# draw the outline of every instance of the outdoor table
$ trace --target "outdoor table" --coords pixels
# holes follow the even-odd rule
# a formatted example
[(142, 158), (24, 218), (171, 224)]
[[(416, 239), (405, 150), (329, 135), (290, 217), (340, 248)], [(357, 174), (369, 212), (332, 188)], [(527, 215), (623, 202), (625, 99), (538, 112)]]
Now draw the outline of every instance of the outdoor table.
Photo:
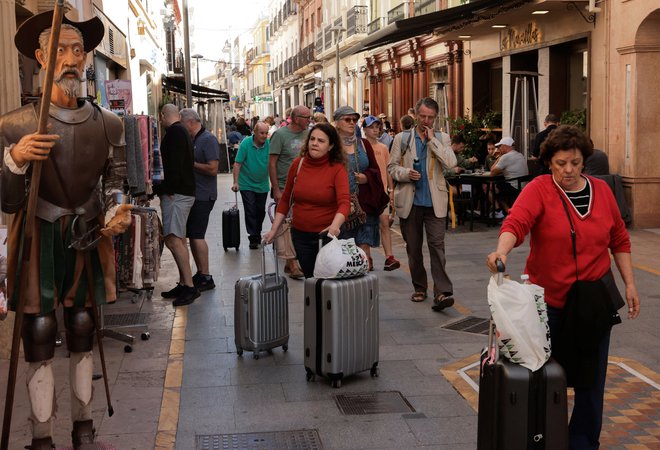
[(476, 173), (465, 174), (465, 173), (453, 178), (458, 180), (449, 183), (457, 182), (459, 185), (468, 183), (471, 187), (470, 204), (470, 231), (473, 231), (474, 213), (474, 208), (475, 192), (481, 192), (481, 186), (485, 186), (485, 199), (482, 203), (481, 208), (482, 217), (486, 219), (486, 223), (490, 226), (495, 226), (497, 223), (495, 216), (496, 208), (493, 194), (493, 201), (490, 201), (490, 193), (492, 189), (494, 195), (495, 183), (505, 181), (504, 175), (493, 175), (489, 172), (485, 172), (480, 174)]

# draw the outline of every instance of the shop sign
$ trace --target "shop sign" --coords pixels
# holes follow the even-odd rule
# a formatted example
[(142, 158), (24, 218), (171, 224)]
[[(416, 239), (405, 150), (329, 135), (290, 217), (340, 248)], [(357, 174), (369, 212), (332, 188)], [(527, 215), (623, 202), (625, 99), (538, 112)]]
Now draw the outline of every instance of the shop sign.
[(258, 103), (261, 102), (272, 102), (273, 100), (272, 96), (255, 96), (254, 99), (254, 101)]
[(500, 43), (501, 51), (507, 51), (534, 45), (542, 42), (542, 33), (538, 26), (534, 22), (530, 22), (523, 28), (514, 28), (512, 27), (500, 32)]

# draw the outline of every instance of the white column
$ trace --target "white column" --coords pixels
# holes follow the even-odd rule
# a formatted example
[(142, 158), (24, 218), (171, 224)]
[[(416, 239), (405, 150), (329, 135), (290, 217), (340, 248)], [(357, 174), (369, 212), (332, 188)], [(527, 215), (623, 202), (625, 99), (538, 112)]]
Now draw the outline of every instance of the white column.
[(502, 59), (502, 122), (502, 136), (511, 136), (511, 104), (513, 92), (511, 90), (511, 76), (509, 73), (511, 70), (511, 60), (510, 56), (504, 56)]
[(0, 59), (3, 63), (2, 77), (0, 77), (0, 115), (20, 107), (20, 94), (21, 90), (20, 83), (18, 63), (18, 52), (15, 47), (14, 42), (14, 36), (16, 29), (15, 4), (15, 0), (0, 0)]
[[(543, 119), (550, 113), (549, 109), (550, 83), (549, 77), (550, 71), (550, 51), (549, 47), (538, 49), (538, 72), (542, 75), (538, 77), (538, 114), (541, 127)], [(556, 114), (560, 114), (560, 112), (552, 112)]]

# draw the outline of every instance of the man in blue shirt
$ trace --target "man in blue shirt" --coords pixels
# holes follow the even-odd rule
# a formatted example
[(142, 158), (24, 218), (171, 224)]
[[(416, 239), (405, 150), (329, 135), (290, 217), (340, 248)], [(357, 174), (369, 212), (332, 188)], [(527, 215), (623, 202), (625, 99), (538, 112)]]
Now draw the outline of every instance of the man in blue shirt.
[(423, 302), (427, 297), (428, 283), (422, 249), (424, 228), (429, 249), (433, 282), (434, 310), (439, 311), (454, 304), (452, 283), (446, 271), (445, 247), (444, 242), (448, 197), (443, 170), (450, 169), (456, 165), (456, 157), (450, 146), (449, 135), (432, 130), (439, 111), (437, 101), (427, 97), (417, 102), (415, 109), (417, 125), (413, 130), (400, 133), (394, 139), (391, 150), (388, 172), (396, 183), (394, 195), (395, 210), (400, 219), (401, 232), (405, 241), (414, 291), (410, 299), (414, 302)]
[(193, 171), (196, 185), (195, 196), (195, 201), (188, 217), (186, 228), (186, 233), (197, 269), (197, 273), (193, 277), (193, 283), (200, 292), (216, 288), (209, 269), (209, 251), (205, 236), (208, 226), (210, 214), (217, 198), (217, 182), (216, 177), (218, 172), (220, 148), (216, 137), (202, 126), (200, 117), (196, 110), (188, 108), (181, 110), (181, 120), (193, 139), (194, 153), (194, 160)]

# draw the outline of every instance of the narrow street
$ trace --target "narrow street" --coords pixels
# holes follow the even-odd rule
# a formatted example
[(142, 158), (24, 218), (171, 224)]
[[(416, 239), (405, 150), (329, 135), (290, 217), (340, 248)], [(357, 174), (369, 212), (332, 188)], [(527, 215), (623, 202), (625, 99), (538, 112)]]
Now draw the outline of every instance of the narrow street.
[[(333, 389), (325, 379), (306, 383), (303, 362), (303, 282), (289, 279), (290, 339), (288, 353), (279, 348), (255, 360), (248, 351), (241, 358), (235, 354), (233, 320), (234, 282), (240, 277), (260, 271), (261, 251), (241, 246), (240, 251), (223, 251), (221, 241), (221, 211), (233, 201), (230, 175), (218, 176), (220, 196), (211, 219), (209, 242), (216, 289), (205, 293), (191, 305), (176, 310), (158, 295), (173, 286), (177, 271), (168, 250), (164, 252), (160, 276), (151, 300), (132, 302), (128, 292), (117, 304), (106, 308), (105, 316), (115, 321), (120, 314), (146, 319), (150, 340), (139, 339), (145, 327), (128, 328), (137, 337), (130, 354), (124, 351), (124, 343), (108, 338), (104, 340), (114, 415), (108, 418), (102, 380), (95, 381), (94, 412), (99, 441), (113, 444), (117, 450), (173, 449), (182, 450), (223, 448), (259, 438), (266, 448), (382, 449), (394, 448), (474, 449), (476, 445), (476, 390), (478, 353), (487, 340), (485, 335), (445, 328), (467, 317), (488, 318), (486, 287), (489, 275), (484, 265), (485, 255), (494, 245), (498, 230), (477, 227), (471, 234), (465, 225), (447, 233), (448, 270), (455, 284), (456, 307), (441, 313), (432, 312), (430, 299), (420, 304), (409, 302), (410, 286), (406, 265), (394, 272), (382, 272), (383, 254), (376, 251), (374, 259), (380, 286), (380, 377), (371, 379), (368, 372), (347, 378), (340, 389)], [(632, 230), (635, 273), (642, 302), (642, 315), (635, 321), (624, 320), (613, 332), (602, 445), (608, 449), (657, 449), (660, 444), (660, 377), (655, 369), (660, 363), (660, 333), (654, 318), (659, 317), (660, 266), (660, 232), (656, 230)], [(57, 445), (69, 442), (69, 405), (68, 366), (65, 347), (58, 347), (54, 363), (59, 407), (55, 439)], [(29, 442), (27, 399), (24, 384), (25, 364), (21, 361), (10, 448), (17, 449)], [(345, 415), (338, 408), (339, 394), (354, 402), (357, 393), (365, 414)], [(522, 270), (526, 247), (513, 252), (507, 271), (516, 278)], [(404, 246), (395, 224), (395, 257), (406, 262)], [(0, 361), (0, 383), (5, 383), (8, 361)], [(258, 435), (259, 433), (305, 430), (298, 433)], [(268, 267), (272, 270), (272, 253), (266, 254)], [(96, 372), (101, 372), (97, 353)]]

